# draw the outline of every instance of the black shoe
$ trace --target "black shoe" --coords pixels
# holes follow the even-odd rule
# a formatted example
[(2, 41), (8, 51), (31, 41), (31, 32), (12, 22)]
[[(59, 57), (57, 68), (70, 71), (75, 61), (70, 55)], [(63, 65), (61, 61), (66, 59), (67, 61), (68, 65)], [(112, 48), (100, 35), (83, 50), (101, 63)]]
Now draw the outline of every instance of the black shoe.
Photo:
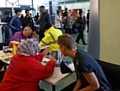
[(83, 45), (87, 45), (87, 43), (83, 43)]

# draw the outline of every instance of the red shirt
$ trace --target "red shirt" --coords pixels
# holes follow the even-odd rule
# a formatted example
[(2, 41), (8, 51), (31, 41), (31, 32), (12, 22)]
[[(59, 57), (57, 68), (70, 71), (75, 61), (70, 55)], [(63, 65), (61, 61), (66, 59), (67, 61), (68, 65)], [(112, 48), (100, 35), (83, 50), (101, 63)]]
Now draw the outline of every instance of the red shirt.
[(48, 62), (46, 66), (43, 66), (41, 63), (42, 60), (44, 56), (43, 54), (40, 54), (36, 56), (25, 56), (17, 54), (11, 59), (11, 60), (10, 64), (6, 72), (1, 84), (0, 85), (0, 91), (40, 91), (38, 85), (39, 81), (48, 77), (51, 76), (54, 70), (55, 62), (51, 60)]

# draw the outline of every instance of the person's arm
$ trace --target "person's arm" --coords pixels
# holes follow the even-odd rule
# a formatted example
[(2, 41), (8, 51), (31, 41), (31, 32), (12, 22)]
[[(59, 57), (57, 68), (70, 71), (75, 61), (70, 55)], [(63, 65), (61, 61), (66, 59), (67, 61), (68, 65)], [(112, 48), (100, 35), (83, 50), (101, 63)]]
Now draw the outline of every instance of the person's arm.
[(76, 84), (73, 90), (74, 91), (78, 91), (80, 89), (81, 85), (81, 83), (79, 79), (78, 79)]
[(45, 48), (43, 52), (38, 54), (38, 55), (35, 56), (35, 57), (40, 63), (42, 61), (43, 57), (47, 55), (49, 51), (49, 48), (46, 48), (46, 50)]
[(49, 45), (50, 41), (47, 41), (51, 39), (51, 38), (50, 34), (46, 34), (44, 38), (40, 41), (40, 45), (42, 46)]
[[(16, 32), (13, 36), (11, 40), (9, 41), (15, 41), (20, 42), (20, 38), (18, 34), (18, 32)], [(12, 46), (10, 42), (9, 45), (10, 49)]]
[(46, 19), (47, 17), (47, 23), (52, 25), (52, 21), (50, 15), (47, 13)]
[(10, 22), (9, 25), (11, 28), (16, 30), (18, 29), (14, 26), (13, 25), (16, 17), (13, 17)]
[(59, 17), (57, 16), (55, 17), (56, 21), (61, 21)]
[(83, 75), (89, 84), (88, 86), (78, 91), (92, 91), (96, 90), (100, 88), (100, 85), (96, 76), (94, 73), (94, 72), (90, 73), (83, 73)]
[(30, 79), (32, 81), (37, 81), (50, 77), (54, 71), (55, 63), (56, 59), (55, 61), (55, 58), (51, 58), (51, 60), (45, 65), (47, 66), (45, 66), (40, 63), (33, 64), (33, 68), (32, 66), (30, 74), (32, 73), (33, 74), (29, 76), (31, 76)]

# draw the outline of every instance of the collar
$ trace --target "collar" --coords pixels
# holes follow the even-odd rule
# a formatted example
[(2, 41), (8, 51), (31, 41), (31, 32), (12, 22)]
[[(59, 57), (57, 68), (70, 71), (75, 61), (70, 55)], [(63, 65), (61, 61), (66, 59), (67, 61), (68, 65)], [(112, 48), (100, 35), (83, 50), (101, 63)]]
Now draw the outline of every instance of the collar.
[(45, 34), (54, 30), (54, 27), (53, 26), (51, 27), (46, 31), (43, 33)]

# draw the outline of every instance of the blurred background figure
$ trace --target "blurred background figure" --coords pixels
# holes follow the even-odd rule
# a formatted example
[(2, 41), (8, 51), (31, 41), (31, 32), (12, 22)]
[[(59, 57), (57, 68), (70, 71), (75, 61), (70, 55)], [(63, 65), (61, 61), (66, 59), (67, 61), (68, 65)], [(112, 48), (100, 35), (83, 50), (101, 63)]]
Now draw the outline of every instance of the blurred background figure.
[(87, 17), (87, 32), (89, 32), (89, 20), (90, 14), (90, 10), (88, 10)]
[(61, 11), (59, 10), (57, 10), (57, 14), (55, 18), (55, 28), (62, 30), (62, 20)]

